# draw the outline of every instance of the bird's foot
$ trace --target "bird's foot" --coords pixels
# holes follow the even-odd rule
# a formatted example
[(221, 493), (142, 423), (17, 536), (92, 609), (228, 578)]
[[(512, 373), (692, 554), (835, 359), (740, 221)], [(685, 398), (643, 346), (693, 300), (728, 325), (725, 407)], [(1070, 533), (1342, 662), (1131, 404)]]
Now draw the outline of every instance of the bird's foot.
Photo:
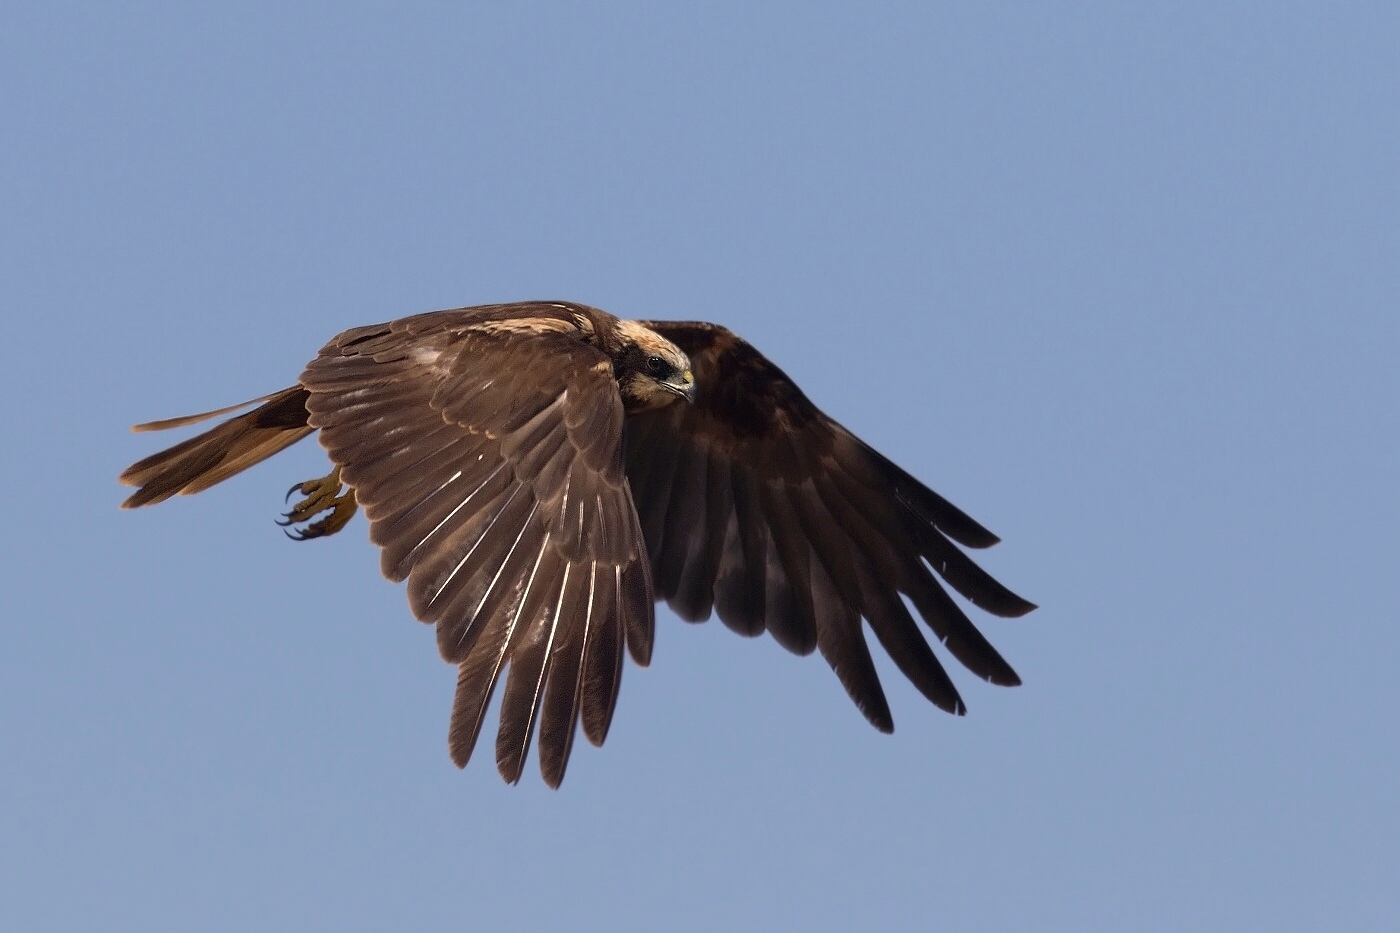
[(298, 492), (306, 497), (285, 513), (278, 524), (287, 527), (305, 522), (324, 512), (329, 514), (303, 528), (287, 530), (286, 534), (295, 541), (327, 536), (338, 532), (347, 524), (357, 511), (357, 504), (354, 490), (344, 486), (340, 478), (340, 469), (338, 465), (328, 476), (296, 484), (287, 492), (287, 499)]

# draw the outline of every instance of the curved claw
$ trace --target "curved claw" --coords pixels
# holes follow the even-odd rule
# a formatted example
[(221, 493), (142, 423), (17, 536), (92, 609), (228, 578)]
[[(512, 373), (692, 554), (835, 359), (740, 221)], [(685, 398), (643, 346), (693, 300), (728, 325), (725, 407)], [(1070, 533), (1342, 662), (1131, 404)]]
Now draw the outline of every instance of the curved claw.
[[(292, 540), (300, 541), (331, 535), (342, 529), (357, 511), (354, 489), (345, 489), (340, 479), (340, 468), (336, 467), (331, 474), (323, 478), (302, 482), (291, 487), (284, 499), (289, 501), (293, 493), (299, 492), (305, 496), (276, 522)], [(286, 530), (303, 522), (312, 522), (303, 528)], [(310, 521), (323, 513), (328, 513), (318, 520)]]
[(304, 495), (306, 491), (302, 488), (307, 485), (304, 481), (293, 485), (289, 489), (284, 497), (284, 503), (289, 502), (293, 493), (302, 492)]

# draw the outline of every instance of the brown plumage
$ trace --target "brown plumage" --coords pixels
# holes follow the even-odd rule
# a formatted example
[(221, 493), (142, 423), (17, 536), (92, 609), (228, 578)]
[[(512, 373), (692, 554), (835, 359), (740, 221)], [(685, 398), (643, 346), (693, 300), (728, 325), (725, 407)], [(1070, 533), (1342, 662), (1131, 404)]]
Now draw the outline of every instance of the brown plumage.
[[(776, 366), (727, 329), (706, 323), (628, 322), (580, 304), (534, 302), (443, 311), (346, 331), (327, 344), (293, 387), (246, 404), (259, 407), (128, 468), (120, 480), (137, 488), (125, 508), (204, 490), (318, 430), (337, 471), (297, 487), (308, 497), (287, 516), (297, 524), (330, 510), (295, 536), (312, 537), (337, 531), (362, 505), (387, 578), (406, 581), (413, 615), (436, 625), (440, 654), (460, 667), (448, 738), (452, 759), (467, 764), (501, 673), (507, 671), (496, 744), (497, 767), (506, 781), (518, 781), (536, 728), (543, 778), (553, 787), (562, 781), (577, 723), (593, 744), (603, 744), (616, 702), (625, 651), (642, 667), (651, 659), (654, 600), (663, 599), (683, 618), (697, 622), (716, 612), (727, 626), (747, 636), (768, 632), (793, 653), (821, 652), (868, 721), (887, 733), (893, 722), (863, 634), (863, 618), (903, 673), (937, 706), (961, 715), (965, 705), (904, 604), (903, 593), (954, 657), (991, 683), (1014, 685), (1020, 680), (940, 585), (930, 568), (971, 602), (997, 616), (1019, 616), (1035, 608), (988, 576), (954, 544), (985, 548), (999, 539), (820, 412)], [(182, 426), (246, 407), (137, 426), (139, 430)]]

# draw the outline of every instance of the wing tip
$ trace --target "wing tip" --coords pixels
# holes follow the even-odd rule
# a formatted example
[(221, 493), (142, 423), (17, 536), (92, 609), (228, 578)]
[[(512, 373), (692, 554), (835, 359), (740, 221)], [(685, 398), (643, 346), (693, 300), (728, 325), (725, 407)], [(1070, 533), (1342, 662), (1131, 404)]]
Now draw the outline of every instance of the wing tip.
[(540, 763), (540, 770), (542, 779), (551, 790), (558, 790), (562, 784), (566, 769), (567, 759), (556, 763), (551, 762), (541, 756)]
[(518, 785), (523, 772), (523, 759), (512, 755), (504, 757), (498, 754), (496, 763), (498, 773), (505, 783), (512, 786)]
[(583, 733), (588, 742), (595, 747), (601, 748), (605, 742), (611, 725), (612, 711), (605, 714), (595, 711), (581, 711), (580, 719)]
[(988, 609), (988, 611), (1002, 618), (1020, 618), (1039, 608), (1038, 604), (1012, 594), (1012, 598), (996, 609)]
[(965, 528), (958, 528), (956, 534), (952, 533), (941, 523), (935, 526), (941, 532), (964, 546), (975, 549), (986, 549), (1001, 543), (1002, 539), (997, 535), (977, 524), (975, 531)]
[(449, 727), (448, 744), (449, 756), (453, 764), (460, 770), (465, 769), (473, 754), (475, 742), (468, 742), (466, 737), (460, 728), (455, 728), (458, 724), (454, 723)]

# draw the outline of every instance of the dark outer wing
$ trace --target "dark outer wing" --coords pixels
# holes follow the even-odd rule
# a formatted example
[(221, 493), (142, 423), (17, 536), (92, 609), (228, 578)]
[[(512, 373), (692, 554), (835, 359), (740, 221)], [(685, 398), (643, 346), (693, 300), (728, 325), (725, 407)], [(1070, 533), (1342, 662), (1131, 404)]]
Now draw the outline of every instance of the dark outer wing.
[(696, 402), (631, 416), (627, 425), (627, 471), (649, 551), (655, 593), (683, 618), (698, 622), (715, 611), (729, 628), (752, 637), (767, 629), (781, 645), (801, 655), (819, 649), (859, 708), (876, 728), (890, 732), (893, 721), (860, 626), (862, 617), (900, 669), (930, 701), (959, 715), (966, 707), (900, 597), (905, 593), (940, 641), (971, 671), (996, 684), (1015, 685), (1020, 679), (939, 584), (930, 568), (972, 603), (1000, 617), (1019, 616), (1036, 608), (988, 576), (952, 542), (978, 548), (995, 544), (998, 538), (819, 411), (778, 367), (725, 328), (703, 323), (643, 322), (689, 353), (697, 382)]
[(474, 747), (488, 703), (503, 667), (509, 665), (496, 748), (498, 769), (507, 781), (518, 781), (536, 723), (539, 727), (541, 774), (554, 787), (562, 780), (578, 718), (590, 740), (601, 745), (608, 730), (620, 681), (624, 641), (639, 665), (648, 663), (653, 636), (653, 608), (644, 547), (622, 465), (623, 410), (610, 364), (603, 354), (561, 331), (557, 321), (536, 328), (528, 319), (491, 330), (477, 319), (443, 313), (348, 331), (329, 344), (304, 372), (310, 421), (370, 520), (370, 538), (382, 548), (382, 570), (393, 581), (408, 579), (408, 597), (415, 617), (436, 624), (441, 656), (460, 667), (449, 737), (452, 760), (464, 766)]

